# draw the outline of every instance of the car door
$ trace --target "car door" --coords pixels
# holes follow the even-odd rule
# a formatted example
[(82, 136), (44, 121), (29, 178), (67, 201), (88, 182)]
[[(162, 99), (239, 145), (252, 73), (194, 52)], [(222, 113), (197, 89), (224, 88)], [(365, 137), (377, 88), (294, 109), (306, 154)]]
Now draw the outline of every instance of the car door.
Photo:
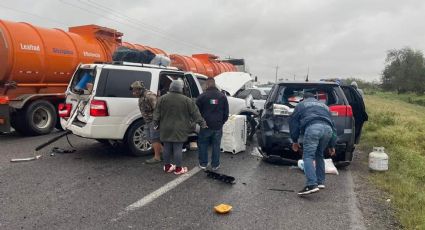
[(185, 74), (184, 76), (189, 88), (190, 93), (192, 98), (195, 99), (202, 93), (202, 89), (200, 84), (195, 77), (191, 74)]
[(360, 140), (362, 129), (364, 122), (368, 120), (368, 116), (366, 111), (365, 106), (363, 99), (363, 98), (360, 94), (354, 87), (350, 86), (341, 86), (346, 97), (349, 103), (352, 108), (353, 114), (355, 121), (355, 143), (358, 144)]

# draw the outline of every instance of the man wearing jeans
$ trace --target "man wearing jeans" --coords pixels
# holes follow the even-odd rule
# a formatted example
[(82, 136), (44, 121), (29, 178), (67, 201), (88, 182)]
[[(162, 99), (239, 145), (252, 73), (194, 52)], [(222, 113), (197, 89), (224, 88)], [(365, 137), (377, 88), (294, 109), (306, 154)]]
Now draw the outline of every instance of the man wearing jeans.
[(204, 170), (208, 167), (208, 148), (210, 144), (212, 148), (211, 166), (212, 170), (217, 170), (220, 166), (220, 147), (222, 135), (222, 130), (224, 123), (228, 120), (229, 112), (229, 105), (226, 96), (217, 89), (215, 85), (215, 81), (212, 77), (206, 80), (206, 91), (199, 96), (196, 103), (202, 116), (207, 123), (208, 128), (200, 130), (198, 137), (199, 157), (199, 167)]
[[(300, 148), (298, 141), (300, 134), (304, 134), (303, 145), (303, 152), (304, 170), (307, 180), (306, 185), (302, 190), (298, 192), (298, 195), (306, 195), (317, 192), (321, 189), (325, 189), (325, 171), (324, 152), (327, 147), (330, 147), (329, 151), (331, 155), (335, 155), (336, 131), (334, 123), (331, 117), (330, 111), (327, 105), (315, 99), (313, 94), (309, 93), (304, 93), (304, 100), (298, 104), (290, 118), (289, 123), (291, 137), (293, 141), (292, 147), (293, 151), (298, 152)], [(316, 164), (312, 163), (315, 159)]]

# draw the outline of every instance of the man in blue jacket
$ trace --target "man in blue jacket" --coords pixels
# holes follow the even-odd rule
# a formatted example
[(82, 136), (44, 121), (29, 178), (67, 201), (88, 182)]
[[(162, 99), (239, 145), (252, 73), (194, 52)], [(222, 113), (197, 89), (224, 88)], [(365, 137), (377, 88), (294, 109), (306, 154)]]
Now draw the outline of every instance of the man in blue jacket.
[[(325, 189), (325, 171), (324, 152), (327, 147), (330, 147), (329, 151), (331, 155), (335, 155), (336, 133), (335, 126), (328, 106), (314, 98), (313, 93), (304, 93), (304, 100), (296, 106), (293, 113), (290, 118), (289, 123), (291, 137), (293, 141), (292, 147), (293, 151), (298, 152), (300, 148), (298, 141), (300, 134), (304, 134), (303, 143), (303, 152), (304, 170), (307, 180), (306, 185), (302, 190), (298, 192), (298, 195), (306, 195), (317, 192), (321, 189)], [(317, 161), (315, 167), (313, 161)]]
[(205, 170), (208, 165), (208, 148), (210, 143), (212, 146), (212, 157), (211, 164), (212, 170), (217, 170), (220, 166), (220, 147), (222, 135), (222, 130), (224, 123), (228, 120), (229, 114), (229, 107), (227, 97), (216, 88), (215, 81), (212, 77), (206, 80), (206, 91), (199, 96), (196, 103), (202, 116), (206, 121), (208, 128), (201, 129), (198, 136), (199, 158), (199, 167), (204, 170)]

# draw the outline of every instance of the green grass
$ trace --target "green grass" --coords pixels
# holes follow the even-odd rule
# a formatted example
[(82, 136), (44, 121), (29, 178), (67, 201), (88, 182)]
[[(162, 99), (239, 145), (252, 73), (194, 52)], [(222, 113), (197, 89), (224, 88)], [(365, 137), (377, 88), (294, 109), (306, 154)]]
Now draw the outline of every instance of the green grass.
[(397, 94), (393, 92), (376, 92), (375, 90), (374, 94), (383, 98), (385, 98), (393, 100), (399, 100), (413, 104), (422, 105), (420, 106), (425, 106), (425, 95), (419, 95), (412, 93)]
[(369, 121), (365, 123), (362, 139), (362, 147), (371, 150), (373, 146), (384, 146), (390, 158), (389, 171), (382, 173), (375, 173), (371, 174), (371, 179), (379, 187), (391, 195), (391, 201), (396, 211), (396, 214), (404, 228), (409, 229), (425, 229), (425, 107), (411, 104), (405, 99), (409, 96), (385, 93), (378, 93), (374, 95), (367, 95), (365, 99), (367, 109), (369, 116)]

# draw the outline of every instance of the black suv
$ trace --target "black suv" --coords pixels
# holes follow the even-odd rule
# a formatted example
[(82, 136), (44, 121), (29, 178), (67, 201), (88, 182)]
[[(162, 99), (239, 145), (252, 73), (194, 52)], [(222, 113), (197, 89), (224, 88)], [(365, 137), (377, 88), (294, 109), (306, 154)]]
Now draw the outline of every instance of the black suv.
[[(368, 120), (362, 96), (352, 86), (341, 86), (333, 82), (282, 82), (273, 86), (265, 105), (265, 109), (260, 118), (260, 124), (257, 133), (258, 142), (264, 160), (269, 161), (292, 161), (300, 159), (301, 155), (292, 151), (291, 145), (294, 141), (290, 138), (288, 120), (295, 107), (303, 98), (303, 94), (307, 92), (313, 93), (317, 99), (329, 106), (337, 131), (337, 136), (336, 155), (333, 159), (337, 166), (348, 166), (353, 158), (353, 152), (355, 148), (355, 144), (359, 143), (360, 136), (363, 123)], [(302, 135), (299, 141), (302, 144)]]

